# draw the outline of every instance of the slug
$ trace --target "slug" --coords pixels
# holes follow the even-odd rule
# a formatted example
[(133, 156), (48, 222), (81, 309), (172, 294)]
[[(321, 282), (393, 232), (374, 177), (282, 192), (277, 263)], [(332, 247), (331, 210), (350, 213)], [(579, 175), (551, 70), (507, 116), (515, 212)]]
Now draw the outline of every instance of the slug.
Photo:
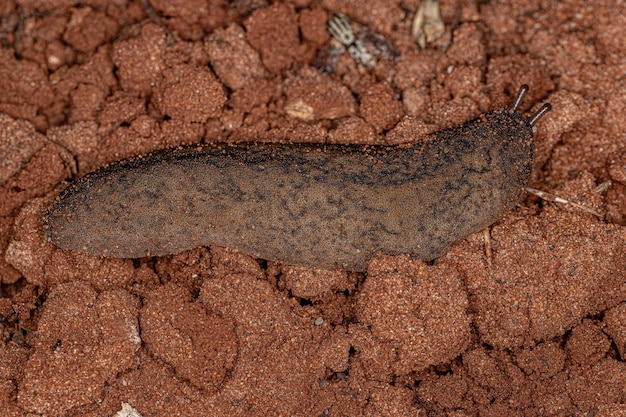
[(312, 267), (364, 271), (370, 258), (378, 251), (388, 255), (409, 254), (422, 260), (432, 260), (446, 253), (452, 244), (491, 224), (519, 202), (530, 175), (534, 154), (533, 126), (551, 107), (546, 103), (529, 121), (517, 111), (528, 87), (523, 85), (512, 107), (490, 112), (463, 124), (416, 139), (414, 144), (391, 146), (369, 146), (314, 144), (215, 144), (171, 149), (111, 164), (85, 176), (70, 185), (44, 215), (45, 234), (58, 247), (96, 256), (132, 258), (173, 254), (210, 243), (230, 247), (259, 258)]

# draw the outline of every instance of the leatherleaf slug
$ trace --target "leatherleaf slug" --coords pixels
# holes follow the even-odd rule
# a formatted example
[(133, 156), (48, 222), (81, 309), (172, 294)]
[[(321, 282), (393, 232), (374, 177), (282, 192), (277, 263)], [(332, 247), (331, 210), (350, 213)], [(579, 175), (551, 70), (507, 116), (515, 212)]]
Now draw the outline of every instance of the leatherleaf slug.
[(387, 254), (410, 254), (416, 258), (430, 260), (445, 254), (453, 243), (491, 224), (519, 202), (530, 175), (534, 153), (533, 126), (551, 107), (546, 103), (529, 121), (517, 111), (528, 86), (522, 86), (513, 106), (490, 112), (463, 124), (416, 139), (414, 144), (391, 146), (368, 146), (313, 144), (217, 144), (171, 149), (111, 164), (81, 178), (70, 185), (44, 216), (45, 233), (51, 242), (61, 248), (96, 256), (133, 258), (171, 254), (210, 244), (231, 247), (255, 257), (296, 265), (364, 271), (369, 260), (378, 251)]

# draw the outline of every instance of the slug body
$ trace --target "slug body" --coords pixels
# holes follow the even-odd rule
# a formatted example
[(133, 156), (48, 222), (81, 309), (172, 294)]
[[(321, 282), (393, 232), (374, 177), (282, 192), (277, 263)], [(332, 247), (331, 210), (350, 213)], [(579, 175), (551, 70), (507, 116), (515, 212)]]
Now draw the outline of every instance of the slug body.
[(172, 254), (203, 245), (214, 244), (231, 247), (259, 258), (284, 261), (289, 264), (363, 271), (377, 250), (387, 254), (410, 254), (417, 258), (431, 260), (444, 254), (453, 243), (491, 224), (519, 201), (531, 172), (534, 150), (532, 126), (538, 117), (529, 122), (517, 110), (523, 91), (513, 107), (491, 112), (461, 125), (426, 136), (412, 145), (388, 146), (355, 146), (311, 144), (219, 144), (169, 150), (112, 164), (85, 176), (69, 186), (46, 214), (44, 220), (47, 236), (57, 246), (91, 255), (132, 258)]

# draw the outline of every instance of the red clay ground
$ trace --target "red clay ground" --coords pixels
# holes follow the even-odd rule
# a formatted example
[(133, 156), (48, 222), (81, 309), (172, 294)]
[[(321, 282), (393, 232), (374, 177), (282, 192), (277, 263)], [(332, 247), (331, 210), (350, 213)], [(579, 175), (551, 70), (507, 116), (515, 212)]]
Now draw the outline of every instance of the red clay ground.
[[(445, 35), (421, 51), (409, 33), (418, 0), (267, 2), (263, 0), (148, 2), (173, 38), (149, 17), (142, 1), (6, 1), (0, 3), (0, 406), (2, 416), (112, 416), (128, 405), (144, 416), (513, 416), (626, 415), (626, 228), (626, 49), (626, 2), (541, 1), (442, 2)], [(527, 115), (549, 100), (554, 110), (536, 126), (537, 158), (530, 185), (600, 211), (602, 219), (570, 206), (548, 204), (530, 196), (490, 229), (493, 255), (489, 264), (482, 231), (470, 236), (432, 264), (384, 255), (372, 260), (366, 274), (298, 268), (259, 260), (219, 247), (201, 248), (173, 256), (135, 260), (96, 259), (56, 249), (44, 239), (40, 217), (65, 182), (112, 161), (171, 146), (218, 141), (389, 143), (415, 140), (422, 133), (454, 125), (510, 102), (523, 82), (532, 87), (522, 109)], [(336, 12), (345, 13), (362, 27), (381, 34), (399, 50), (398, 58), (383, 52), (372, 70), (341, 54), (334, 65), (320, 51), (331, 45), (325, 22)], [(311, 65), (319, 57), (333, 72), (325, 75)]]

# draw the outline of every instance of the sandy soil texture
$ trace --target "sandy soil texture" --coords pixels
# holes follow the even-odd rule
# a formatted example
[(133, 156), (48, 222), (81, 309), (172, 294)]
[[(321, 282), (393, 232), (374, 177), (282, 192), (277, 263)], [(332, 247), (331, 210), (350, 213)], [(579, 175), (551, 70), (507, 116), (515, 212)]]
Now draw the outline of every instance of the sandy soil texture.
[[(0, 414), (4, 416), (338, 416), (612, 416), (626, 413), (626, 212), (626, 3), (621, 1), (441, 1), (445, 34), (420, 50), (410, 31), (418, 0), (313, 1), (271, 2), (265, 0), (85, 1), (4, 0), (0, 4)], [(450, 127), (511, 102), (523, 82), (531, 86), (521, 110), (530, 115), (547, 101), (554, 109), (535, 126), (536, 160), (529, 185), (598, 211), (600, 217), (575, 207), (543, 201), (530, 194), (488, 230), (470, 235), (437, 261), (426, 263), (403, 256), (376, 256), (363, 273), (295, 267), (252, 257), (215, 245), (159, 258), (103, 259), (62, 251), (43, 238), (42, 215), (66, 183), (113, 161), (173, 146), (224, 141), (301, 142), (373, 144), (409, 143), (424, 133)], [(377, 62), (369, 66), (356, 61), (331, 38), (325, 25), (334, 13), (345, 13)]]

